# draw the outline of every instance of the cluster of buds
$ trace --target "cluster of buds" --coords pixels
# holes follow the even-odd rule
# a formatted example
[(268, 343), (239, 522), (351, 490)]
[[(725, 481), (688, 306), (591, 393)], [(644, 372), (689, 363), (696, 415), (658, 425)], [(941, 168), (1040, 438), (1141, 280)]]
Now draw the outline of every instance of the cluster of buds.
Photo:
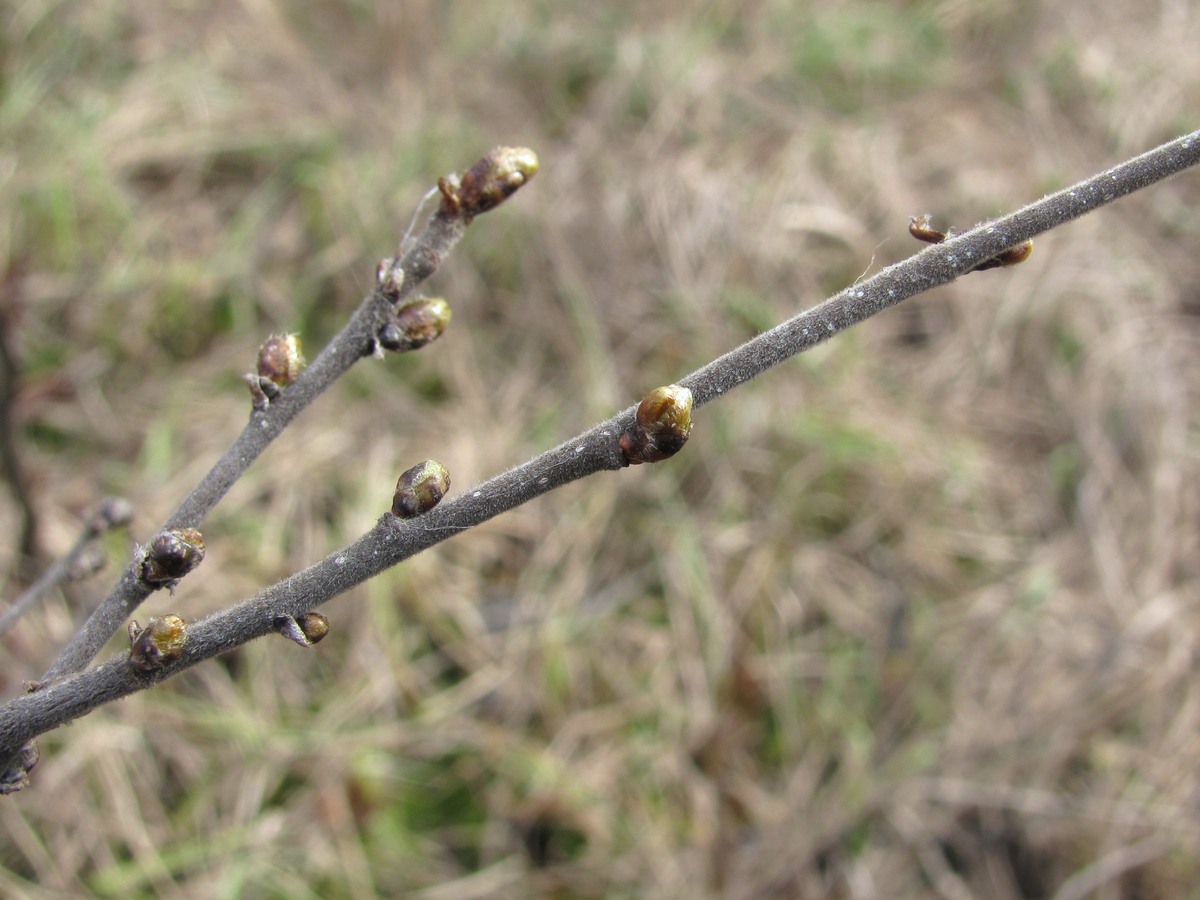
[(438, 179), (438, 188), (442, 196), (441, 210), (444, 214), (458, 216), (469, 222), (473, 218), (498, 206), (532, 178), (538, 172), (539, 162), (535, 153), (529, 148), (501, 147), (495, 148), (460, 177), (452, 175)]
[(131, 621), (128, 628), (130, 643), (129, 663), (138, 672), (148, 674), (160, 671), (182, 655), (187, 637), (185, 621), (177, 615), (172, 614), (150, 620), (146, 628), (142, 629), (136, 620)]
[(673, 456), (685, 445), (692, 428), (693, 395), (689, 389), (676, 385), (655, 388), (644, 397), (637, 409), (634, 424), (619, 437), (619, 445), (627, 464), (636, 464), (657, 462)]
[(301, 349), (301, 343), (297, 334), (271, 335), (259, 348), (256, 373), (248, 373), (242, 377), (250, 389), (254, 409), (264, 411), (281, 390), (294, 382), (306, 364)]
[(187, 528), (164, 531), (155, 536), (148, 545), (139, 549), (135, 557), (138, 575), (143, 582), (155, 588), (166, 587), (173, 590), (178, 581), (202, 563), (205, 553), (205, 542), (199, 530)]
[[(1031, 255), (1033, 248), (1033, 240), (1027, 240), (973, 267), (970, 271), (981, 271), (993, 268), (1013, 266), (1022, 263)], [(910, 217), (908, 230), (913, 237), (926, 243), (941, 244), (956, 233), (952, 227), (945, 233), (932, 227), (932, 217), (928, 214)]]

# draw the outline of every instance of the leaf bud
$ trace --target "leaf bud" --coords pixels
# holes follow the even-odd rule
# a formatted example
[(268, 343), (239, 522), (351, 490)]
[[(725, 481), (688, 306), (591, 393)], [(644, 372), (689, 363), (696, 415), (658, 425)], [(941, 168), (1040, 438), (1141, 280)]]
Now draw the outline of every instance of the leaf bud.
[(647, 394), (638, 406), (634, 424), (621, 435), (618, 442), (628, 465), (660, 461), (676, 454), (686, 442), (692, 429), (693, 396), (689, 389), (676, 385), (657, 388)]
[[(1022, 263), (1031, 255), (1033, 248), (1033, 240), (1027, 240), (974, 266), (970, 271), (980, 271), (1000, 267), (1008, 267)], [(932, 218), (928, 213), (911, 217), (908, 228), (911, 235), (921, 241), (933, 244), (941, 244), (956, 233), (953, 228), (943, 232), (932, 227)]]
[(448, 470), (440, 463), (433, 460), (426, 461), (406, 471), (399, 477), (393, 499), (391, 513), (398, 518), (412, 518), (433, 509), (450, 489), (450, 478)]
[(392, 313), (388, 322), (379, 330), (378, 337), (380, 345), (389, 350), (401, 352), (419, 349), (439, 338), (451, 320), (451, 308), (443, 298), (419, 298), (403, 304)]
[(20, 791), (29, 785), (29, 773), (37, 765), (39, 758), (39, 751), (35, 741), (28, 741), (13, 756), (9, 761), (7, 769), (0, 772), (0, 795), (7, 795)]
[(140, 550), (139, 574), (142, 580), (152, 586), (171, 586), (199, 565), (205, 554), (204, 538), (198, 530), (189, 528), (161, 532), (153, 538), (150, 544)]
[(438, 187), (443, 196), (442, 208), (445, 213), (460, 215), (468, 221), (474, 217), (498, 206), (514, 193), (537, 173), (539, 164), (536, 154), (528, 148), (496, 147), (459, 178), (454, 175), (439, 179)]
[(159, 618), (151, 619), (147, 627), (143, 630), (135, 619), (130, 622), (128, 630), (131, 644), (129, 657), (130, 665), (143, 674), (159, 671), (181, 656), (186, 642), (186, 622), (177, 615), (171, 614)]
[(281, 615), (273, 619), (273, 625), (278, 632), (301, 646), (311, 646), (321, 641), (329, 631), (329, 621), (327, 617), (317, 612), (309, 612), (297, 617)]
[(271, 335), (260, 347), (257, 362), (257, 372), (259, 376), (279, 388), (285, 387), (295, 381), (305, 365), (305, 360), (301, 351), (301, 343), (298, 335), (294, 334)]
[(405, 279), (405, 273), (398, 259), (391, 257), (386, 257), (378, 264), (376, 272), (376, 282), (378, 290), (389, 300), (393, 302), (399, 299)]

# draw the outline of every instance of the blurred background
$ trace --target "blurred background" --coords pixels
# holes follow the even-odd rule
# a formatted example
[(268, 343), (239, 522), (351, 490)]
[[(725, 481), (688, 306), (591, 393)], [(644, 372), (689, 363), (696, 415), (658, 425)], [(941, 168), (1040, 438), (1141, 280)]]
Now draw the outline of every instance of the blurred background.
[[(1022, 267), (975, 274), (909, 301), (700, 410), (689, 447), (671, 462), (588, 478), (437, 547), (328, 605), (332, 635), (312, 651), (267, 638), (46, 736), (31, 789), (0, 801), (0, 894), (33, 897), (890, 897), (1162, 897), (1194, 894), (1200, 853), (1200, 173), (1188, 173), (1046, 235)], [(438, 176), (465, 169), (496, 143), (535, 148), (543, 171), (505, 207), (478, 220), (429, 286), (455, 309), (446, 337), (419, 353), (361, 362), (279, 439), (204, 523), (209, 557), (172, 597), (156, 593), (138, 614), (202, 617), (348, 544), (387, 510), (397, 474), (426, 457), (446, 463), (458, 491), (533, 456), (850, 283), (920, 249), (905, 232), (913, 213), (965, 228), (1198, 127), (1200, 12), (1191, 2), (686, 2), (141, 0), (27, 1), (0, 6), (0, 328), (21, 373), (9, 412), (43, 564), (64, 551), (101, 495), (125, 495), (139, 510), (131, 531), (108, 538), (109, 568), (42, 604), (0, 643), (5, 697), (39, 675), (128, 561), (240, 430), (250, 409), (241, 379), (268, 333), (299, 332), (311, 358), (346, 319)], [(7, 484), (0, 495), (0, 581), (6, 603), (18, 593), (22, 508)]]

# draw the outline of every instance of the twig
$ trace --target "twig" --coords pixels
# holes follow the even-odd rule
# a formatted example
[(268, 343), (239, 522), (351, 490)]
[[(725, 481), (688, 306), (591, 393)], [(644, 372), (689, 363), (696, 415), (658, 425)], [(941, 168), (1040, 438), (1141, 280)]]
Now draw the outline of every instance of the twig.
[(57, 586), (71, 577), (77, 564), (93, 541), (110, 529), (127, 526), (134, 512), (128, 502), (119, 498), (106, 498), (87, 518), (78, 538), (65, 555), (51, 566), (0, 615), (0, 637), (8, 632), (15, 623), (44, 596)]
[(17, 545), (20, 562), (18, 569), (23, 580), (30, 567), (34, 565), (38, 547), (38, 519), (23, 470), (17, 445), (17, 430), (13, 410), (18, 387), (19, 371), (15, 348), (9, 345), (10, 336), (14, 333), (14, 320), (17, 314), (17, 275), (13, 272), (5, 281), (4, 288), (14, 296), (4, 299), (12, 302), (0, 305), (0, 321), (4, 326), (0, 331), (0, 468), (21, 514), (21, 522)]
[[(454, 176), (439, 181), (443, 200), (417, 241), (398, 259), (381, 262), (375, 289), (364, 297), (349, 322), (283, 392), (253, 410), (245, 429), (159, 530), (195, 529), (263, 451), (289, 423), (359, 359), (381, 352), (379, 336), (393, 312), (437, 269), (476, 215), (494, 208), (536, 172), (536, 159), (529, 151), (499, 147), (464, 174), (462, 186)], [(109, 595), (98, 606), (45, 675), (46, 682), (57, 679), (85, 667), (154, 589), (139, 576), (139, 561), (135, 558)]]
[[(279, 617), (301, 615), (422, 550), (567, 483), (599, 471), (620, 468), (628, 462), (620, 438), (634, 422), (633, 406), (585, 433), (410, 520), (398, 520), (388, 515), (355, 543), (237, 605), (192, 624), (177, 657), (156, 671), (140, 672), (124, 653), (86, 672), (66, 677), (0, 707), (0, 759), (10, 759), (32, 738), (118, 698), (150, 686), (196, 664), (276, 629)], [(907, 298), (957, 278), (1016, 245), (1127, 194), (1156, 183), (1200, 161), (1200, 133), (1196, 131), (994, 221), (979, 225), (890, 267), (751, 340), (681, 380), (680, 385), (691, 390), (697, 406), (710, 401), (785, 360)]]

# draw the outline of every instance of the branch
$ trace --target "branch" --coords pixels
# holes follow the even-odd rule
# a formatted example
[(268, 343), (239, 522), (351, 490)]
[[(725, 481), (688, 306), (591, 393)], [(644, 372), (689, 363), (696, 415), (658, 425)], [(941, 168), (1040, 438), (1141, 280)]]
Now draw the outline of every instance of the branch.
[[(363, 356), (382, 354), (380, 347), (388, 342), (381, 332), (419, 285), (435, 272), (475, 216), (498, 206), (537, 171), (536, 157), (527, 149), (497, 148), (464, 174), (461, 185), (456, 175), (439, 180), (441, 203), (417, 241), (398, 260), (386, 259), (380, 265), (375, 289), (365, 297), (346, 325), (288, 387), (269, 399), (260, 389), (251, 418), (240, 435), (165, 523), (160, 532), (197, 528), (247, 469), (292, 420)], [(157, 585), (147, 584), (140, 574), (140, 559), (136, 556), (108, 597), (101, 602), (45, 675), (47, 682), (80, 670), (89, 663)]]
[[(160, 682), (202, 661), (278, 629), (282, 619), (301, 617), (328, 600), (433, 545), (563, 485), (599, 471), (620, 469), (631, 461), (624, 438), (634, 427), (635, 407), (631, 407), (577, 437), (414, 518), (403, 520), (386, 513), (374, 528), (343, 550), (230, 608), (187, 626), (186, 639), (172, 646), (172, 658), (160, 667), (142, 665), (142, 658), (121, 654), (86, 672), (66, 677), (0, 706), (0, 759), (10, 759), (31, 739), (106, 703)], [(1035, 236), (1200, 162), (1200, 132), (1194, 132), (994, 221), (984, 223), (914, 255), (760, 335), (682, 379), (679, 384), (692, 392), (696, 406), (711, 401), (773, 366), (907, 298), (957, 278)]]

